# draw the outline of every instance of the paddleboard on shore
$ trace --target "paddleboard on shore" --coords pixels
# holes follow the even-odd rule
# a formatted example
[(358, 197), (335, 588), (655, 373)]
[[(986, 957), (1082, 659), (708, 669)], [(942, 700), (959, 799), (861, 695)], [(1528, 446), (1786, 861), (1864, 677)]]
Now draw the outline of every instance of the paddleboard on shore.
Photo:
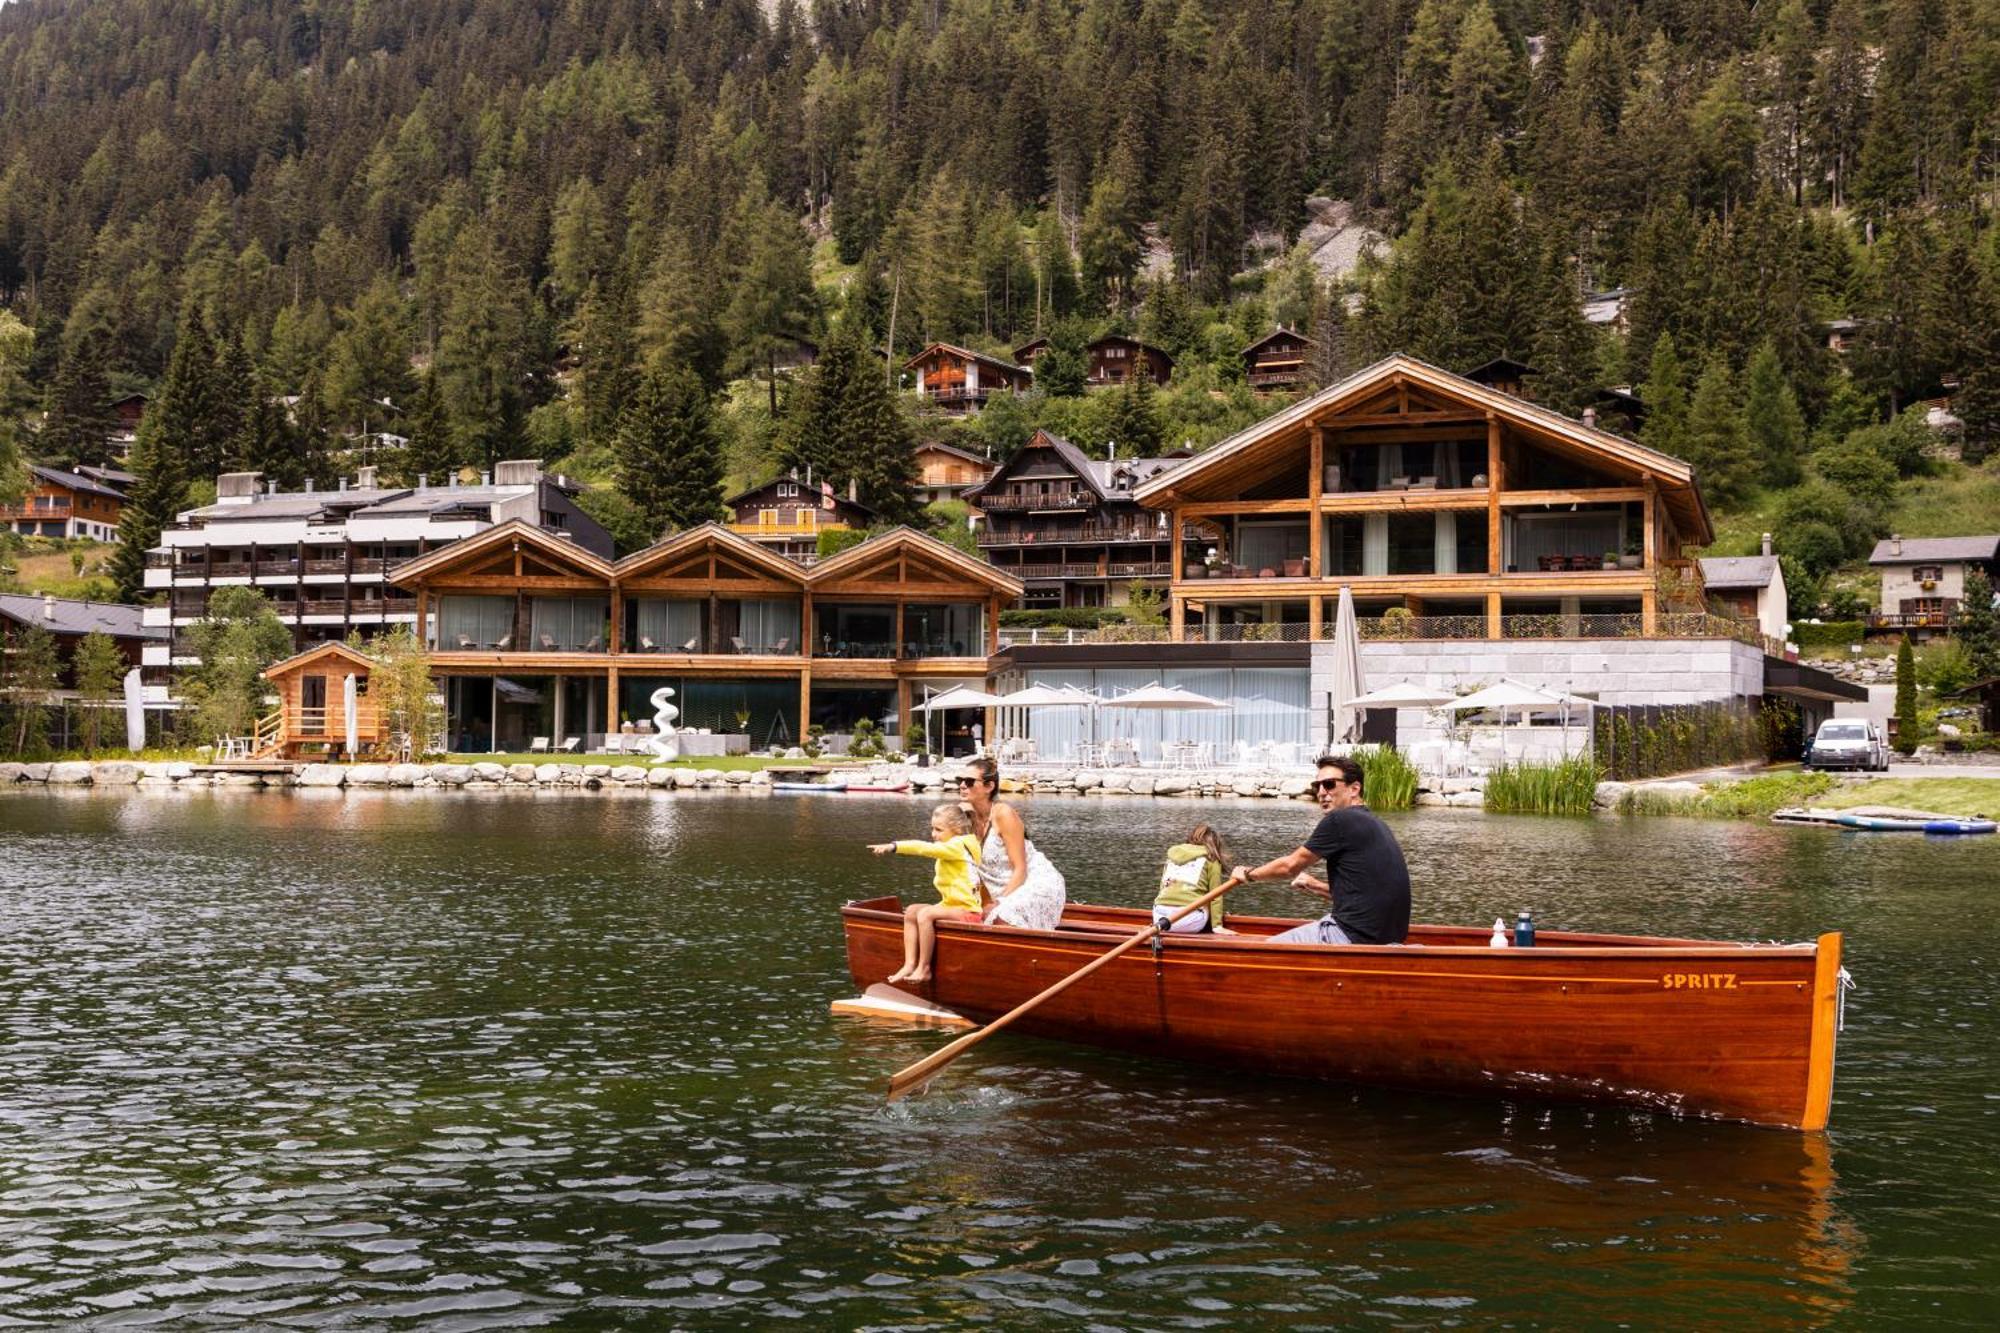
[(832, 794), (840, 794), (849, 790), (847, 783), (840, 779), (831, 779), (825, 782), (797, 781), (774, 781), (771, 785), (773, 791), (803, 793)]

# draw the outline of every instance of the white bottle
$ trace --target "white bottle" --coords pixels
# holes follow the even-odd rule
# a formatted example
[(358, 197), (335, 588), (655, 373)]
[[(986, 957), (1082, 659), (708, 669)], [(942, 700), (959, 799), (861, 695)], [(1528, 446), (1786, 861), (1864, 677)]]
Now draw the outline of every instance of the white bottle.
[(1504, 919), (1496, 918), (1489, 944), (1492, 947), (1500, 948), (1509, 947), (1511, 943), (1506, 930)]

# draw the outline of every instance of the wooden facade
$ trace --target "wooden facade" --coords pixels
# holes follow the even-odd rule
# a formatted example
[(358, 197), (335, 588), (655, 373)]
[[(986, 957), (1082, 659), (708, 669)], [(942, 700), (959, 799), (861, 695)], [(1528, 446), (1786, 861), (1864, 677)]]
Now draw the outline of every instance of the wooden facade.
[(848, 532), (867, 528), (876, 518), (875, 511), (850, 495), (839, 495), (828, 483), (807, 481), (792, 475), (767, 481), (724, 502), (731, 513), (730, 530), (799, 563), (810, 564), (816, 560), (819, 534), (828, 531)]
[(1173, 526), (1202, 521), (1220, 534), (1216, 557), (1178, 566), (1170, 589), (1173, 628), (1201, 627), (1226, 638), (1232, 626), (1256, 626), (1279, 637), (1322, 638), (1341, 586), (1350, 587), (1363, 615), (1400, 607), (1416, 616), (1454, 616), (1500, 638), (1502, 614), (1640, 615), (1651, 633), (1664, 596), (1699, 581), (1682, 548), (1712, 541), (1712, 528), (1691, 467), (1682, 461), (1415, 360), (1398, 356), (1380, 361), (1136, 488), (1137, 502), (1172, 516)]
[[(1098, 338), (1086, 345), (1087, 361), (1086, 385), (1090, 387), (1117, 387), (1143, 374), (1154, 384), (1163, 386), (1170, 381), (1174, 363), (1172, 356), (1164, 350), (1131, 337), (1113, 334)], [(1042, 336), (1014, 350), (1015, 361), (1032, 369), (1035, 360), (1048, 345), (1048, 339)]]
[(944, 343), (932, 343), (905, 363), (904, 370), (919, 396), (949, 412), (977, 411), (995, 394), (1026, 392), (1033, 383), (1030, 369), (967, 348)]
[(342, 642), (327, 642), (271, 666), (263, 674), (279, 697), (279, 710), (258, 727), (254, 757), (296, 759), (317, 753), (333, 756), (345, 753), (345, 678), (352, 674), (357, 680), (356, 725), (357, 754), (376, 753), (385, 739), (379, 709), (367, 688), (373, 660)]
[[(807, 568), (716, 524), (703, 525), (611, 563), (522, 524), (508, 524), (403, 567), (392, 576), (418, 600), (417, 633), (431, 646), (434, 675), (462, 681), (555, 682), (566, 703), (560, 712), (537, 711), (538, 735), (592, 735), (652, 716), (647, 700), (659, 681), (680, 690), (683, 726), (714, 725), (704, 711), (742, 709), (767, 725), (750, 729), (761, 746), (778, 721), (793, 742), (811, 726), (845, 721), (841, 692), (850, 691), (855, 715), (911, 717), (912, 690), (929, 682), (984, 681), (997, 644), (999, 615), (1020, 593), (1020, 584), (975, 558), (907, 528), (880, 535)], [(478, 731), (458, 726), (479, 699), (460, 687), (446, 690), (459, 749)], [(505, 749), (500, 699), (494, 698), (489, 748)], [(734, 689), (742, 702), (693, 702)], [(485, 623), (484, 637), (454, 626)]]
[(1289, 328), (1281, 326), (1271, 333), (1244, 348), (1241, 353), (1246, 381), (1254, 391), (1281, 391), (1297, 389), (1307, 381), (1307, 359), (1315, 345), (1312, 339)]
[(82, 539), (116, 542), (124, 495), (117, 489), (82, 475), (40, 465), (30, 465), (27, 491), (17, 503), (0, 505), (0, 522), (18, 534), (65, 539)]
[(968, 491), (984, 483), (1000, 466), (995, 460), (937, 441), (919, 443), (914, 452), (918, 473), (918, 487), (926, 503), (960, 498)]

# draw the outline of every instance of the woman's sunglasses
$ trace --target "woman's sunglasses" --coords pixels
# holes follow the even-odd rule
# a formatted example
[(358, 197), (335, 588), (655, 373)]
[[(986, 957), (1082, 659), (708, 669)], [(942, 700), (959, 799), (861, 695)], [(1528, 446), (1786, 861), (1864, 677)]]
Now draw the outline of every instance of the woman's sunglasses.
[(961, 776), (956, 779), (956, 785), (962, 789), (971, 787), (979, 784), (983, 779), (973, 777)]

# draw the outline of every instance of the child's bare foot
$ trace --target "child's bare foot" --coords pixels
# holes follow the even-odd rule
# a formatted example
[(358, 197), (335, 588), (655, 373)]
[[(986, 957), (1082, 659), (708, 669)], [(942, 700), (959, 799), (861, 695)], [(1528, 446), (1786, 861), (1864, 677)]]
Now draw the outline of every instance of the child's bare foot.
[(907, 968), (903, 968), (889, 975), (886, 979), (887, 984), (892, 984), (909, 979), (910, 973)]
[(909, 973), (904, 979), (913, 984), (923, 984), (931, 981), (931, 971), (921, 968)]

